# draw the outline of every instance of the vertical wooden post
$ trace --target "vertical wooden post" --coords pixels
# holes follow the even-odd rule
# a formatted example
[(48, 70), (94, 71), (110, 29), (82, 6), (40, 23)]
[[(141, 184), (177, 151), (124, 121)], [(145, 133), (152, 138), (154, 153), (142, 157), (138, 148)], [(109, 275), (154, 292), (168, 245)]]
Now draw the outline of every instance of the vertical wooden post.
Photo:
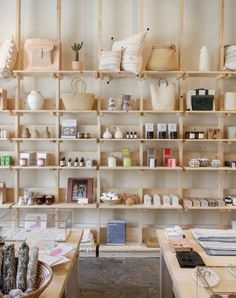
[[(97, 27), (97, 49), (95, 49), (95, 57), (97, 57), (96, 61), (94, 61), (94, 69), (98, 69), (98, 63), (100, 56), (100, 52), (102, 49), (102, 3), (103, 5), (102, 0), (98, 0), (97, 3), (98, 7), (97, 8), (97, 20), (98, 18)], [(100, 203), (101, 185), (101, 174), (99, 170), (97, 172), (97, 213), (96, 211), (97, 217), (97, 244), (100, 244), (101, 240), (101, 211), (99, 208)], [(98, 140), (100, 139), (101, 133), (101, 117), (100, 113), (101, 107), (101, 78), (98, 78), (97, 88), (99, 96), (98, 97), (97, 114), (98, 112), (97, 119), (97, 136)], [(98, 141), (97, 148), (98, 164), (100, 167), (101, 161), (101, 145), (99, 141)]]
[[(98, 60), (94, 61), (94, 69), (98, 69), (98, 63), (100, 56), (100, 52), (102, 49), (102, 17), (102, 0), (98, 0), (98, 15), (97, 32), (97, 51), (95, 57), (96, 55), (97, 59)], [(95, 50), (96, 52), (96, 49)]]
[(22, 67), (22, 61), (21, 44), (21, 0), (16, 0), (16, 39), (17, 55), (17, 69), (21, 69)]
[(219, 70), (223, 70), (224, 68), (224, 4), (225, 4), (224, 0), (219, 0)]
[(183, 56), (184, 38), (184, 0), (179, 0), (179, 62), (180, 70), (183, 70), (184, 63), (183, 62)]
[(57, 21), (56, 21), (57, 23), (56, 28), (57, 32), (56, 33), (58, 42), (59, 54), (59, 69), (61, 69), (62, 65), (62, 55), (61, 51), (62, 53), (61, 36), (61, 0), (57, 0), (57, 4), (55, 5), (57, 5), (56, 9), (57, 13)]

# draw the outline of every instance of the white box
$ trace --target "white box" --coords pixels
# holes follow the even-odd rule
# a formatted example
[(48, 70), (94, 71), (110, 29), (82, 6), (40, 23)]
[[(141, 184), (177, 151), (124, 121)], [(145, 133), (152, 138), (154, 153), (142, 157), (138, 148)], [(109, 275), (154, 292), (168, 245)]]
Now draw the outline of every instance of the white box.
[(49, 165), (50, 161), (49, 157), (49, 153), (42, 152), (41, 154), (41, 152), (37, 152), (37, 160), (40, 159), (44, 159), (45, 161), (45, 166)]
[(177, 130), (177, 124), (175, 123), (168, 123), (168, 131), (171, 132), (176, 132)]
[(206, 199), (202, 199), (200, 200), (201, 204), (201, 207), (208, 207), (208, 201)]
[(75, 119), (64, 119), (63, 121), (62, 119), (61, 134), (61, 138), (77, 138), (77, 120)]
[(227, 127), (227, 138), (230, 139), (235, 139), (236, 137), (236, 127)]
[(145, 131), (148, 132), (153, 132), (154, 130), (154, 124), (152, 123), (146, 123), (145, 126)]
[(163, 202), (163, 206), (170, 206), (171, 204), (171, 200), (169, 196), (167, 195), (163, 195), (162, 198)]
[(160, 132), (165, 132), (167, 128), (167, 124), (165, 123), (158, 123), (157, 126), (157, 131)]
[(25, 153), (20, 153), (20, 159), (26, 159), (26, 165), (29, 166), (33, 166), (37, 164), (37, 159), (36, 152), (29, 152)]
[(161, 198), (158, 194), (154, 194), (153, 197), (153, 204), (156, 206), (160, 206), (161, 204)]
[(172, 206), (174, 206), (178, 207), (179, 205), (179, 197), (176, 195), (172, 195), (171, 198), (171, 202)]
[(152, 205), (152, 199), (150, 195), (146, 194), (145, 193), (143, 200), (144, 205)]

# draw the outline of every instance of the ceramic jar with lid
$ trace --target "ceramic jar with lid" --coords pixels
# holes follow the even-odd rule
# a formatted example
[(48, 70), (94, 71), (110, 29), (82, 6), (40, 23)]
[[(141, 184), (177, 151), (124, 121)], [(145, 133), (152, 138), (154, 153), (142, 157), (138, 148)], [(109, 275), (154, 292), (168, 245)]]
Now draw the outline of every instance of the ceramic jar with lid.
[(46, 195), (45, 198), (45, 204), (48, 205), (52, 205), (54, 202), (54, 195)]

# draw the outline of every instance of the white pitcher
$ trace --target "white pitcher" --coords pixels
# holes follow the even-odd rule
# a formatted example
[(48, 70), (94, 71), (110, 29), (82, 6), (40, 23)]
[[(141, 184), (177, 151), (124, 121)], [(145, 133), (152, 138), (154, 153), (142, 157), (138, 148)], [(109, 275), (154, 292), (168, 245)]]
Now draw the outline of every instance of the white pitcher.
[(152, 106), (153, 110), (160, 111), (170, 111), (174, 110), (175, 106), (175, 88), (174, 84), (169, 84), (167, 80), (163, 78), (159, 80), (157, 84), (151, 84), (150, 87)]

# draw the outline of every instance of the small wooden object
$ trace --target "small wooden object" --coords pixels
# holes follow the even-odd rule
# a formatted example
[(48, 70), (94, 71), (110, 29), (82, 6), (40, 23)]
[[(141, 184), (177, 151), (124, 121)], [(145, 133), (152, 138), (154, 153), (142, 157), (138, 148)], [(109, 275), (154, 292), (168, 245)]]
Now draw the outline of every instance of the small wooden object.
[(5, 90), (1, 88), (0, 89), (0, 110), (6, 110), (7, 108), (7, 90)]
[(6, 202), (6, 187), (5, 182), (0, 182), (0, 204), (2, 204)]

